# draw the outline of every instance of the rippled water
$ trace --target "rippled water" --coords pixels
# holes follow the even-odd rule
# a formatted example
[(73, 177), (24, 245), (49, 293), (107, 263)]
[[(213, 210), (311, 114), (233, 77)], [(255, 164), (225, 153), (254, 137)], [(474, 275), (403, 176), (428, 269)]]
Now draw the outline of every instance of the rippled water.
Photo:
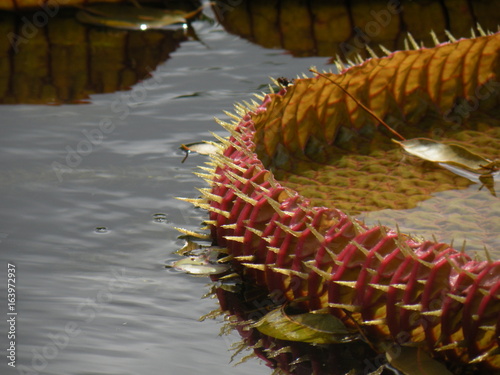
[[(2, 126), (0, 141), (0, 237), (2, 286), (0, 296), (6, 301), (6, 270), (8, 261), (15, 264), (17, 293), (17, 369), (8, 368), (4, 354), (0, 362), (0, 373), (69, 375), (112, 374), (265, 374), (271, 371), (255, 360), (233, 368), (228, 347), (236, 337), (219, 338), (220, 323), (212, 321), (198, 322), (198, 318), (216, 307), (215, 300), (199, 298), (207, 292), (207, 280), (167, 271), (164, 266), (182, 244), (173, 225), (196, 229), (203, 214), (174, 198), (178, 196), (196, 197), (201, 181), (191, 173), (203, 158), (193, 155), (183, 164), (179, 144), (210, 138), (210, 131), (223, 132), (213, 120), (214, 115), (223, 118), (222, 110), (231, 110), (234, 101), (247, 99), (272, 77), (295, 76), (313, 65), (323, 68), (327, 61), (324, 57), (296, 59), (279, 50), (266, 50), (228, 34), (220, 27), (198, 22), (193, 25), (209, 48), (195, 41), (184, 42), (167, 62), (158, 67), (146, 84), (139, 83), (129, 92), (93, 95), (89, 105), (35, 106), (21, 105), (0, 107)], [(131, 95), (129, 113), (115, 105), (124, 95)], [(5, 314), (1, 326), (1, 347), (5, 350), (7, 328)], [(85, 133), (94, 138), (94, 144), (88, 142)]]
[[(230, 345), (238, 340), (238, 336), (219, 337), (220, 321), (199, 322), (198, 318), (216, 308), (216, 300), (200, 298), (208, 291), (208, 278), (197, 278), (167, 270), (164, 266), (177, 257), (171, 254), (183, 245), (174, 226), (197, 229), (205, 214), (174, 198), (178, 196), (196, 197), (203, 182), (191, 173), (204, 161), (204, 157), (192, 155), (182, 165), (183, 153), (178, 149), (181, 144), (212, 138), (211, 131), (226, 135), (213, 119), (214, 115), (225, 120), (224, 110), (231, 110), (234, 102), (248, 100), (270, 82), (268, 77), (295, 77), (313, 65), (320, 69), (327, 68), (327, 58), (295, 58), (281, 50), (264, 49), (228, 33), (220, 26), (198, 21), (193, 24), (204, 44), (196, 41), (170, 42), (169, 59), (154, 70), (151, 78), (137, 84), (130, 91), (92, 95), (88, 104), (52, 106), (0, 105), (0, 250), (2, 286), (0, 293), (4, 314), (0, 324), (1, 349), (7, 349), (7, 264), (16, 266), (16, 369), (7, 366), (5, 354), (0, 361), (0, 374), (94, 375), (99, 374), (267, 374), (272, 371), (254, 359), (235, 367), (230, 362)], [(462, 231), (468, 229), (467, 240), (493, 247), (498, 245), (499, 202), (474, 186), (461, 192), (471, 197), (469, 206), (453, 202), (459, 193), (438, 194), (414, 210), (399, 212), (388, 211), (364, 217), (368, 222), (390, 224), (426, 237), (432, 230), (442, 241), (440, 229), (460, 243)], [(471, 206), (478, 221), (463, 228), (436, 216), (432, 228), (422, 224), (421, 233), (409, 219), (434, 215), (431, 205), (437, 206), (444, 216), (462, 216)], [(491, 241), (486, 243), (481, 239), (485, 234)], [(127, 56), (131, 65), (136, 57)]]

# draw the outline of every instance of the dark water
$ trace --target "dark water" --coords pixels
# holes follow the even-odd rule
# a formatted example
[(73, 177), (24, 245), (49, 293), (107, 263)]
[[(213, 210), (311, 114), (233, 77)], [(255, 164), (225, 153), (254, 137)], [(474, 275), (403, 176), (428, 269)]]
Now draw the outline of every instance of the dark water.
[[(173, 198), (177, 196), (195, 197), (202, 182), (191, 173), (204, 159), (193, 155), (183, 164), (179, 144), (211, 138), (209, 131), (225, 134), (212, 117), (226, 118), (222, 110), (231, 110), (234, 101), (246, 100), (272, 77), (293, 77), (314, 65), (321, 69), (327, 62), (326, 58), (294, 58), (280, 50), (267, 50), (228, 34), (219, 26), (196, 21), (194, 27), (209, 48), (195, 41), (183, 42), (166, 63), (158, 65), (151, 78), (134, 86), (131, 91), (93, 95), (87, 105), (36, 106), (22, 105), (0, 107), (1, 122), (0, 151), (0, 264), (2, 309), (0, 374), (88, 375), (93, 374), (265, 374), (272, 372), (255, 360), (233, 367), (229, 346), (237, 337), (219, 338), (220, 323), (212, 321), (198, 322), (198, 318), (217, 307), (215, 300), (201, 298), (207, 291), (207, 280), (171, 272), (164, 267), (182, 243), (174, 226), (196, 229), (204, 214)], [(14, 263), (16, 271), (16, 369), (7, 366), (7, 264)]]

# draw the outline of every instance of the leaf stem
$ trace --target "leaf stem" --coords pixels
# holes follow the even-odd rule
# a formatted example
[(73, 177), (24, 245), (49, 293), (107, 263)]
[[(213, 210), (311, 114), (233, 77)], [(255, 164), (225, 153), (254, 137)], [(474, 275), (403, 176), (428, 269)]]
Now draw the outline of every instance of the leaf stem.
[(406, 139), (394, 129), (392, 128), (379, 117), (357, 99), (344, 88), (336, 82), (329, 77), (324, 74), (320, 73), (316, 69), (310, 68), (312, 69), (308, 69), (313, 73), (318, 75), (330, 81), (339, 88), (346, 94), (351, 98), (363, 109), (381, 124), (388, 130), (397, 137), (401, 140), (405, 141)]

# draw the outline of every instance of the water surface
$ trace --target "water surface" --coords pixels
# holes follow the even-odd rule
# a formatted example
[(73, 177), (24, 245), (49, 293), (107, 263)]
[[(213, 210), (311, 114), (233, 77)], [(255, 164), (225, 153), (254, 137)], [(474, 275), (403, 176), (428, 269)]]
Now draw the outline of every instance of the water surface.
[[(148, 80), (138, 83), (129, 91), (91, 95), (90, 104), (51, 106), (18, 105), (0, 107), (2, 125), (0, 141), (0, 225), (1, 273), (5, 286), (7, 262), (15, 263), (17, 272), (17, 369), (8, 368), (5, 357), (0, 362), (1, 374), (95, 375), (100, 374), (265, 374), (271, 371), (255, 360), (233, 368), (228, 347), (237, 337), (218, 337), (221, 324), (213, 321), (198, 322), (198, 318), (217, 307), (216, 300), (200, 298), (207, 292), (207, 280), (171, 272), (164, 267), (182, 244), (173, 225), (196, 229), (204, 215), (186, 203), (175, 200), (176, 196), (195, 197), (202, 182), (192, 173), (204, 158), (192, 155), (181, 165), (183, 154), (178, 148), (180, 144), (211, 138), (210, 131), (225, 134), (212, 117), (226, 118), (222, 110), (231, 110), (234, 102), (248, 99), (273, 77), (284, 76), (294, 77), (312, 65), (325, 66), (326, 58), (295, 59), (281, 50), (267, 50), (228, 34), (220, 26), (197, 22), (193, 25), (209, 48), (195, 41), (183, 42), (165, 63), (159, 65)], [(6, 319), (2, 319), (1, 331), (7, 333)], [(6, 301), (6, 290), (4, 286), (1, 291), (2, 301)], [(6, 348), (7, 340), (3, 332), (2, 348)], [(162, 214), (161, 220), (154, 219), (156, 214)]]

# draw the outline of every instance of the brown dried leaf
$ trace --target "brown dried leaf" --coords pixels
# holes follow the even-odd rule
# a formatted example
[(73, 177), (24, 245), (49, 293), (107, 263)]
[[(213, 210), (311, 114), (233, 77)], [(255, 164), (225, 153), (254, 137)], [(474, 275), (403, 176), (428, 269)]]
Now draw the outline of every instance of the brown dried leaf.
[(492, 163), (490, 160), (469, 151), (465, 148), (459, 145), (451, 143), (444, 143), (425, 138), (416, 138), (403, 141), (392, 140), (402, 147), (407, 152), (412, 155), (427, 161), (438, 163), (444, 163), (453, 165), (479, 173), (485, 173), (485, 167)]

